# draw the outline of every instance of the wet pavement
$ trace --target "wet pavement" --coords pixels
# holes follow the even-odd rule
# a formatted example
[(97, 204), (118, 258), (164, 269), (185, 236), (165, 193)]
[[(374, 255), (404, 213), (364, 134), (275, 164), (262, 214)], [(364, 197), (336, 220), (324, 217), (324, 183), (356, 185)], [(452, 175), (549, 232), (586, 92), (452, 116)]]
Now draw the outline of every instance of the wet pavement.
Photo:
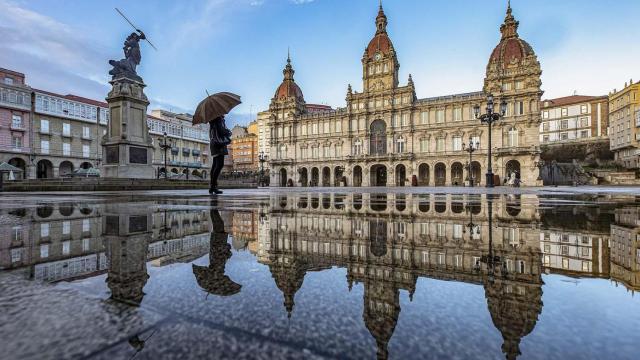
[(635, 292), (640, 289), (640, 190), (633, 188), (579, 188), (562, 187), (538, 189), (482, 188), (386, 189), (286, 189), (228, 190), (223, 196), (211, 197), (202, 190), (95, 193), (0, 194), (0, 345), (5, 359), (118, 358), (349, 359), (499, 359), (636, 358), (640, 335), (640, 300)]

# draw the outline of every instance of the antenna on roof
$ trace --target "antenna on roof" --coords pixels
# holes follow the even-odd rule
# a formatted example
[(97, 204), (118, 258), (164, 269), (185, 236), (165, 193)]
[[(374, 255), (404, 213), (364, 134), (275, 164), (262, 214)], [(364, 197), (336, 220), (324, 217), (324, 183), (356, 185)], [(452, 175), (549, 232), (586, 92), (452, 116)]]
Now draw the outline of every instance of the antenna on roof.
[(208, 97), (211, 95), (209, 94), (207, 89), (205, 89), (205, 91)]

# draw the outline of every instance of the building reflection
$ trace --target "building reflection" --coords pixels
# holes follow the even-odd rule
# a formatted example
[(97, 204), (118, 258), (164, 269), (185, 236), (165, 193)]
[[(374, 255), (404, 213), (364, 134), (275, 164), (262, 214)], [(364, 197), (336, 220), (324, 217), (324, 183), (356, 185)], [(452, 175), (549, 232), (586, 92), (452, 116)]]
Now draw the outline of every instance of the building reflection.
[[(300, 289), (307, 271), (317, 271), (335, 266), (347, 268), (348, 287), (362, 283), (364, 290), (363, 321), (376, 342), (378, 358), (388, 358), (388, 345), (396, 326), (401, 309), (399, 300), (400, 290), (406, 290), (411, 300), (419, 277), (471, 283), (483, 286), (488, 308), (494, 325), (503, 337), (502, 351), (507, 359), (515, 359), (520, 353), (520, 342), (533, 330), (542, 311), (542, 272), (572, 273), (565, 268), (552, 266), (546, 256), (565, 256), (562, 250), (546, 247), (546, 233), (566, 234), (561, 228), (543, 229), (544, 224), (554, 215), (539, 211), (539, 198), (526, 195), (506, 196), (432, 194), (311, 194), (272, 197), (268, 208), (260, 209), (258, 259), (269, 266), (277, 286), (283, 292), (285, 309), (290, 317), (295, 303), (295, 294)], [(589, 246), (603, 249), (582, 254), (589, 255), (590, 266), (576, 268), (577, 273), (593, 274), (593, 267), (603, 269), (608, 238), (604, 229), (610, 226), (606, 223), (590, 224)], [(607, 270), (598, 270), (598, 277)]]
[(533, 331), (542, 312), (543, 272), (575, 277), (594, 277), (610, 279), (634, 292), (640, 287), (640, 211), (632, 197), (619, 206), (607, 199), (601, 206), (546, 206), (543, 199), (530, 195), (441, 194), (295, 193), (289, 195), (273, 195), (268, 203), (252, 208), (220, 212), (217, 204), (181, 207), (169, 201), (132, 202), (120, 204), (45, 203), (33, 208), (2, 210), (0, 216), (12, 219), (15, 225), (0, 227), (0, 268), (22, 274), (29, 279), (53, 282), (106, 274), (106, 283), (114, 300), (133, 305), (141, 304), (149, 276), (147, 267), (190, 262), (208, 255), (208, 266), (192, 265), (193, 280), (207, 293), (226, 297), (239, 293), (242, 287), (225, 274), (225, 267), (232, 255), (231, 248), (248, 249), (256, 255), (259, 262), (268, 266), (275, 284), (282, 294), (283, 307), (288, 317), (295, 316), (295, 298), (308, 272), (340, 267), (347, 270), (346, 282), (350, 290), (357, 284), (363, 287), (363, 322), (376, 343), (378, 358), (385, 359), (401, 312), (400, 293), (404, 290), (412, 301), (419, 278), (461, 282), (482, 286), (493, 324), (503, 337), (502, 350), (507, 360), (519, 357), (521, 340)]

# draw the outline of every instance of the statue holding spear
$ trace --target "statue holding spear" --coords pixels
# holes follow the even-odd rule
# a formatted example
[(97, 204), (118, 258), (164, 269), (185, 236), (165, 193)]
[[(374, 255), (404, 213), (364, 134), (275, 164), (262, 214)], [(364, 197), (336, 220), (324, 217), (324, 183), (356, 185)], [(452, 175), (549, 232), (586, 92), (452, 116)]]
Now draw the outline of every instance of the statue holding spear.
[(131, 22), (117, 7), (116, 10), (136, 31), (132, 33), (125, 40), (123, 48), (125, 58), (120, 60), (110, 60), (109, 63), (114, 68), (108, 72), (112, 75), (113, 79), (124, 76), (142, 82), (142, 78), (138, 76), (136, 71), (137, 65), (139, 65), (141, 61), (141, 53), (139, 44), (140, 40), (146, 40), (153, 48), (157, 50), (153, 44), (147, 39), (146, 35)]

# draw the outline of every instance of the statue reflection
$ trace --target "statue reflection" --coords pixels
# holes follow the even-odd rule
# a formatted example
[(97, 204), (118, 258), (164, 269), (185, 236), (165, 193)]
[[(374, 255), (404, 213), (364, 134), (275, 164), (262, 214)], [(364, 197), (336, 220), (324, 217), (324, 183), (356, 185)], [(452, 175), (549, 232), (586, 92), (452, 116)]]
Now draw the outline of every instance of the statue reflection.
[(111, 293), (111, 299), (120, 302), (135, 306), (139, 306), (144, 296), (143, 289), (149, 277), (146, 266), (148, 247), (151, 237), (150, 220), (151, 214), (130, 214), (122, 213), (116, 208), (107, 207), (103, 219), (104, 238), (107, 258), (109, 262), (108, 273), (106, 281)]
[(192, 269), (198, 284), (205, 291), (210, 294), (221, 296), (230, 296), (239, 293), (242, 286), (230, 279), (225, 273), (226, 262), (232, 257), (231, 246), (227, 241), (228, 235), (224, 228), (224, 223), (217, 208), (217, 200), (212, 200), (211, 204), (210, 217), (212, 228), (210, 239), (209, 266), (192, 265)]

